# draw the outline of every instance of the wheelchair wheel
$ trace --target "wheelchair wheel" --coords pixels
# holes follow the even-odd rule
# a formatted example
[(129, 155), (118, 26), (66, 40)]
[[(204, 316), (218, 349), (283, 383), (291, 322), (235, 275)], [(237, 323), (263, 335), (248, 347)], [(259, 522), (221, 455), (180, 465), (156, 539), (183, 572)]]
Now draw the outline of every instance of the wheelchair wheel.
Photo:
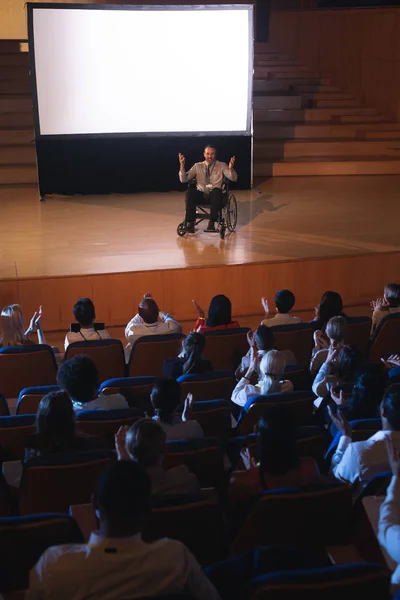
[(185, 222), (181, 222), (178, 226), (177, 228), (177, 232), (178, 236), (182, 237), (185, 236), (186, 232), (186, 226)]
[(237, 202), (235, 197), (233, 193), (230, 193), (228, 199), (225, 210), (225, 217), (228, 230), (232, 232), (236, 229), (237, 221)]

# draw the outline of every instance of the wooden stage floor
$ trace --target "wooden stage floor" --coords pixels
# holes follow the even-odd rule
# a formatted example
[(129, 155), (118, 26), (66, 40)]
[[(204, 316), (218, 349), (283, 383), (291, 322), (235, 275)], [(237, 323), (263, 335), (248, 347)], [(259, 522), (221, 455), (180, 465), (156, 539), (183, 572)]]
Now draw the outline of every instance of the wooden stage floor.
[[(40, 204), (35, 188), (0, 189), (1, 212), (0, 233), (0, 298), (3, 305), (12, 301), (24, 302), (28, 310), (38, 302), (60, 301), (59, 293), (66, 299), (65, 311), (50, 311), (51, 329), (62, 328), (70, 319), (71, 307), (77, 295), (92, 295), (107, 314), (97, 314), (104, 320), (112, 318), (115, 325), (121, 325), (134, 309), (141, 286), (149, 285), (161, 295), (164, 309), (175, 310), (181, 318), (191, 318), (189, 308), (185, 309), (171, 296), (174, 290), (189, 296), (196, 294), (205, 302), (215, 292), (230, 293), (237, 304), (236, 314), (254, 314), (256, 303), (250, 296), (252, 286), (259, 302), (260, 293), (272, 294), (276, 286), (292, 287), (299, 300), (299, 310), (311, 310), (324, 288), (332, 288), (348, 294), (347, 302), (355, 304), (360, 296), (363, 301), (380, 292), (385, 279), (400, 280), (399, 256), (400, 246), (400, 176), (272, 178), (251, 191), (236, 191), (239, 215), (237, 231), (222, 241), (218, 235), (204, 233), (204, 222), (195, 236), (177, 237), (176, 227), (183, 217), (184, 193), (152, 193), (132, 195), (52, 197)], [(132, 301), (122, 301), (120, 296), (132, 295)], [(108, 293), (113, 297), (107, 303), (102, 297)]]

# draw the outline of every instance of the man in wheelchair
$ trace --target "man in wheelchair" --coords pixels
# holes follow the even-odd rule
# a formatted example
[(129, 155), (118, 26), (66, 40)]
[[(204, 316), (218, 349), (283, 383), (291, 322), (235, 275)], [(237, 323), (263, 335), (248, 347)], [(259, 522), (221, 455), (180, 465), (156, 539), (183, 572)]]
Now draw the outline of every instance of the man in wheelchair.
[(179, 178), (182, 183), (189, 182), (196, 177), (196, 187), (189, 187), (186, 197), (186, 233), (195, 233), (196, 209), (197, 205), (211, 205), (210, 218), (206, 232), (218, 232), (215, 228), (215, 223), (218, 218), (219, 211), (222, 207), (222, 190), (224, 178), (234, 182), (237, 182), (237, 174), (234, 169), (235, 159), (234, 155), (230, 160), (229, 165), (223, 162), (216, 160), (216, 149), (209, 145), (204, 148), (204, 161), (195, 163), (187, 173), (185, 170), (185, 158), (183, 154), (179, 153), (179, 161), (180, 165)]

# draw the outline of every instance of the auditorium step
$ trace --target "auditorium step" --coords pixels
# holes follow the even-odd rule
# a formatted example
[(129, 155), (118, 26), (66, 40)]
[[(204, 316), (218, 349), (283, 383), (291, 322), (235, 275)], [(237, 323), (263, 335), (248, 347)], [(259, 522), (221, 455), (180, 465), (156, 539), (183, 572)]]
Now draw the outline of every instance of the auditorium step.
[(0, 165), (0, 185), (7, 185), (12, 186), (22, 184), (37, 184), (37, 170), (36, 165), (35, 163), (28, 165), (15, 164), (13, 165)]
[(254, 162), (254, 177), (289, 176), (318, 176), (341, 175), (376, 175), (380, 174), (393, 175), (400, 175), (400, 159), (393, 159), (386, 157), (338, 157), (335, 161), (329, 156), (313, 159), (308, 158), (269, 162)]
[(31, 94), (31, 86), (29, 78), (28, 79), (24, 79), (17, 80), (19, 79), (4, 79), (0, 80), (0, 94)]
[(289, 94), (284, 95), (281, 93), (272, 94), (258, 95), (253, 97), (253, 110), (278, 109), (301, 109), (303, 100), (301, 96), (292, 95), (288, 93)]
[(331, 156), (333, 161), (339, 157), (346, 156), (348, 157), (355, 156), (359, 158), (363, 156), (368, 157), (374, 156), (396, 158), (400, 159), (400, 135), (398, 140), (369, 140), (365, 141), (349, 140), (337, 140), (333, 141), (329, 140), (318, 141), (312, 140), (281, 141), (255, 141), (254, 148), (254, 152), (258, 160), (281, 159), (285, 160), (322, 157)]
[(24, 96), (16, 95), (7, 97), (6, 95), (0, 95), (0, 113), (12, 113), (16, 112), (18, 113), (31, 111), (32, 107), (32, 100), (31, 96), (23, 95)]
[(0, 127), (0, 145), (10, 145), (29, 144), (34, 141), (34, 133), (33, 128), (25, 127), (3, 128)]
[(29, 70), (28, 66), (0, 66), (0, 81), (3, 80), (17, 79), (18, 80), (29, 80)]
[(8, 113), (0, 114), (0, 128), (11, 128), (16, 127), (31, 126), (33, 129), (33, 116), (32, 111), (28, 112), (22, 112)]
[(378, 115), (374, 109), (364, 108), (351, 108), (325, 108), (303, 109), (268, 109), (262, 110), (258, 109), (254, 110), (254, 119), (255, 123), (260, 122), (271, 122), (275, 121), (282, 122), (286, 121), (291, 122), (295, 121), (300, 123), (304, 122), (353, 122), (354, 119), (361, 119), (363, 121), (368, 121), (371, 119), (375, 121), (384, 120), (384, 116)]
[(289, 140), (302, 139), (313, 139), (317, 140), (322, 139), (328, 140), (343, 139), (371, 139), (400, 138), (400, 123), (387, 123), (383, 122), (377, 123), (343, 124), (320, 123), (316, 124), (301, 124), (296, 123), (270, 124), (261, 124), (257, 123), (254, 128), (254, 140), (271, 139)]
[(25, 164), (30, 164), (35, 163), (36, 158), (35, 145), (33, 144), (30, 145), (26, 144), (19, 144), (17, 145), (0, 145), (0, 165)]
[(12, 53), (0, 53), (0, 66), (24, 66), (29, 67), (29, 54), (24, 52)]

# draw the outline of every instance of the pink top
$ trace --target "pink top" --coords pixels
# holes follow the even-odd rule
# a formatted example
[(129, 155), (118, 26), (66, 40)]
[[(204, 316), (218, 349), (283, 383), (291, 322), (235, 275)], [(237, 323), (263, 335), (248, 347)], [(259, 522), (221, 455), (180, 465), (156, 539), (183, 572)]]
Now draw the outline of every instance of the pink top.
[(201, 333), (209, 331), (215, 331), (229, 329), (233, 329), (240, 328), (239, 322), (235, 321), (228, 324), (220, 325), (215, 327), (207, 326), (206, 324), (206, 320), (202, 318), (198, 318), (194, 327), (194, 331)]

